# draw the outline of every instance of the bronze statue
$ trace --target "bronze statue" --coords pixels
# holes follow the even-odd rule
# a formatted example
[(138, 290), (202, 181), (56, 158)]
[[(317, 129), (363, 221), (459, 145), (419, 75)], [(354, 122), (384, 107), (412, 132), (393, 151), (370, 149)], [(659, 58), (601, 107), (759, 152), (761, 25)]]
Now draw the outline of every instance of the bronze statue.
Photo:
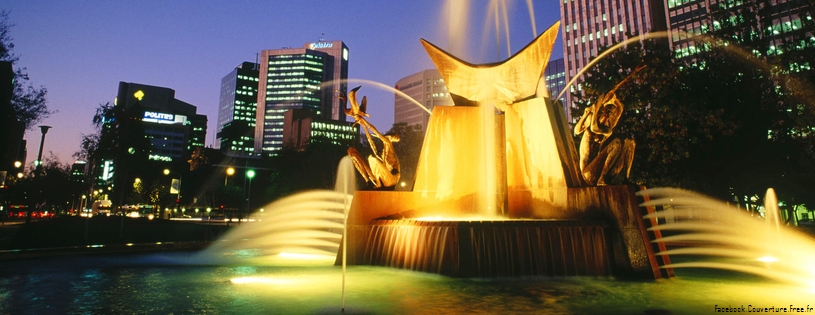
[(637, 68), (607, 93), (599, 97), (595, 104), (587, 108), (575, 127), (574, 131), (575, 135), (583, 134), (579, 149), (579, 166), (583, 177), (589, 185), (605, 186), (611, 184), (619, 184), (629, 177), (636, 144), (633, 139), (626, 139), (613, 134), (613, 129), (617, 124), (622, 114), (624, 107), (616, 95), (616, 90), (644, 67), (642, 66)]
[[(361, 154), (355, 148), (350, 147), (347, 152), (356, 168), (365, 180), (372, 182), (375, 188), (386, 187), (392, 187), (396, 185), (400, 178), (400, 166), (398, 158), (393, 147), (393, 142), (397, 142), (400, 140), (398, 135), (383, 135), (371, 124), (364, 117), (371, 117), (366, 113), (367, 100), (364, 96), (360, 105), (356, 100), (356, 92), (361, 87), (356, 87), (350, 91), (348, 97), (350, 100), (351, 108), (345, 108), (346, 115), (350, 116), (354, 119), (355, 123), (360, 125), (365, 133), (366, 137), (374, 154), (369, 155), (366, 163)], [(379, 138), (383, 145), (381, 152), (378, 149), (373, 137)]]

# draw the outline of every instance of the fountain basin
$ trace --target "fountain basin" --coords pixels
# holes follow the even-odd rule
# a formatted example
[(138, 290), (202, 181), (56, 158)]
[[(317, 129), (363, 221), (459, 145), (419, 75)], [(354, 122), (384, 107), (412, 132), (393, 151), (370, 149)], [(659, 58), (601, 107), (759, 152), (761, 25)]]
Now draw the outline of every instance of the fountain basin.
[[(563, 189), (569, 206), (565, 208), (549, 208), (531, 212), (522, 212), (509, 208), (510, 217), (500, 220), (451, 220), (429, 221), (416, 219), (441, 212), (449, 214), (458, 212), (462, 216), (473, 215), (475, 211), (467, 212), (475, 203), (467, 198), (440, 201), (426, 196), (419, 192), (375, 191), (357, 191), (351, 205), (347, 228), (347, 264), (352, 265), (374, 265), (428, 272), (457, 277), (489, 277), (609, 275), (642, 278), (657, 278), (668, 277), (658, 263), (646, 222), (642, 219), (643, 211), (635, 194), (637, 187), (622, 185), (614, 186), (574, 188)], [(336, 262), (340, 264), (343, 250), (339, 249)], [(509, 194), (509, 204), (513, 205), (515, 194)]]
[(529, 276), (609, 276), (610, 267), (606, 225), (600, 221), (550, 220), (445, 221), (393, 220), (374, 220), (370, 225), (357, 227), (353, 233), (369, 234), (362, 257), (355, 257), (365, 265), (383, 266), (435, 273), (456, 277), (506, 277)]

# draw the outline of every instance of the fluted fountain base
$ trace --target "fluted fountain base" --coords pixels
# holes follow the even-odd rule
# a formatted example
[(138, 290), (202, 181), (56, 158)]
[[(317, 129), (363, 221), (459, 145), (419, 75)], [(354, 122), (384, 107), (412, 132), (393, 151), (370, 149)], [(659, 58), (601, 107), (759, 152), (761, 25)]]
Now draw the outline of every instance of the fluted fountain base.
[(506, 277), (529, 276), (604, 276), (610, 274), (609, 249), (606, 227), (602, 222), (562, 220), (458, 221), (375, 220), (369, 226), (359, 228), (355, 233), (368, 233), (362, 264), (398, 268), (435, 273), (456, 277)]

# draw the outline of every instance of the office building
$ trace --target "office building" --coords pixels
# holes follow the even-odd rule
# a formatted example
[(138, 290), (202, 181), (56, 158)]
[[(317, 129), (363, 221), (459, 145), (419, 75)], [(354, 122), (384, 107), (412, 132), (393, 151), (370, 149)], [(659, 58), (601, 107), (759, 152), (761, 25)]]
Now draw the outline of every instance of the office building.
[(70, 176), (70, 180), (77, 183), (84, 184), (85, 183), (85, 179), (87, 164), (85, 161), (76, 161), (71, 165)]
[[(767, 39), (769, 43), (767, 51), (753, 51), (756, 56), (769, 56), (783, 54), (785, 50), (800, 49), (808, 45), (815, 45), (815, 39), (812, 35), (812, 30), (805, 27), (806, 22), (812, 20), (812, 2), (797, 0), (781, 0), (773, 1), (773, 6), (767, 11), (768, 15), (761, 17), (749, 7), (756, 5), (755, 1), (690, 0), (667, 0), (666, 15), (670, 32), (670, 44), (674, 52), (674, 57), (692, 60), (694, 55), (704, 52), (710, 48), (709, 44), (693, 40), (693, 36), (712, 33), (727, 24), (743, 30), (742, 34), (737, 34), (737, 38), (728, 38), (738, 40), (745, 38), (758, 39)], [(744, 21), (756, 21), (758, 25), (748, 24)], [(716, 19), (728, 19), (726, 21)]]
[[(564, 58), (560, 58), (558, 59), (549, 61), (544, 73), (544, 82), (550, 98), (555, 100), (559, 93), (565, 89), (566, 85), (566, 78)], [(569, 117), (570, 113), (568, 113), (570, 107), (566, 102), (566, 93), (557, 100), (560, 100), (562, 105), (567, 112), (567, 117)]]
[(284, 126), (283, 130), (284, 140), (284, 147), (289, 147), (299, 150), (303, 150), (311, 143), (325, 141), (335, 145), (346, 147), (351, 147), (358, 142), (360, 130), (359, 126), (354, 126), (352, 122), (341, 121), (329, 119), (320, 118), (312, 111), (305, 109), (290, 109), (284, 113)]
[[(427, 128), (430, 114), (418, 105), (420, 104), (431, 111), (436, 106), (450, 106), (454, 105), (453, 101), (441, 75), (436, 69), (429, 69), (404, 77), (396, 82), (395, 89), (405, 94), (413, 100), (404, 97), (397, 92), (394, 97), (394, 123), (405, 123), (408, 125), (421, 125), (424, 132)], [(414, 100), (419, 103), (415, 104)]]
[[(116, 144), (114, 147), (100, 147), (99, 160), (92, 161), (93, 192), (104, 195), (100, 199), (109, 199), (118, 207), (126, 204), (144, 202), (134, 195), (136, 182), (151, 185), (157, 181), (166, 182), (173, 176), (179, 177), (190, 169), (190, 161), (194, 152), (204, 147), (207, 125), (207, 116), (197, 114), (197, 107), (175, 98), (175, 91), (167, 88), (134, 83), (120, 82), (113, 108), (104, 118), (101, 137)], [(166, 168), (173, 173), (168, 176), (161, 173)]]
[(149, 159), (168, 162), (179, 159), (186, 160), (197, 147), (204, 147), (207, 124), (207, 116), (197, 114), (197, 107), (175, 98), (175, 91), (171, 89), (134, 83), (120, 82), (115, 106), (124, 106), (128, 108), (138, 103), (143, 111), (143, 115), (141, 119), (146, 137), (150, 140)]
[[(626, 40), (631, 35), (638, 35), (650, 32), (667, 30), (665, 18), (665, 6), (662, 0), (642, 0), (638, 1), (624, 0), (566, 0), (560, 2), (561, 20), (566, 83), (574, 77), (589, 63), (592, 58), (598, 55), (601, 48)], [(581, 87), (578, 83), (570, 87), (566, 95), (566, 104), (574, 104), (572, 92), (580, 92)], [(568, 117), (574, 123), (575, 117)], [(568, 116), (571, 110), (566, 110)]]
[(254, 145), (258, 96), (259, 64), (250, 62), (244, 62), (221, 79), (221, 85), (218, 116), (217, 133), (219, 149), (228, 156), (254, 156)]
[(304, 109), (314, 112), (316, 118), (345, 121), (340, 95), (347, 94), (348, 59), (348, 47), (341, 41), (320, 41), (308, 43), (299, 48), (286, 48), (261, 51), (258, 92), (254, 150), (264, 156), (273, 155), (283, 147), (284, 141), (283, 129), (285, 112), (291, 109)]

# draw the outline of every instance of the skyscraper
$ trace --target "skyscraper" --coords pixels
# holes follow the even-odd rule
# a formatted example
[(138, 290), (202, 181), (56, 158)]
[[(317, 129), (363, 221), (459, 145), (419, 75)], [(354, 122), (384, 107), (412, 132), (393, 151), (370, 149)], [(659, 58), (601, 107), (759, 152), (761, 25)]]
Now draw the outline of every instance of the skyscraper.
[[(409, 96), (431, 111), (436, 106), (450, 106), (454, 105), (449, 92), (438, 70), (434, 69), (429, 69), (404, 77), (396, 82), (395, 89)], [(403, 97), (395, 93), (394, 100), (394, 123), (405, 123), (409, 125), (413, 125), (417, 124), (422, 126), (422, 131), (426, 130), (429, 119), (429, 114), (423, 109), (412, 101)]]
[[(726, 24), (741, 30), (733, 40), (739, 41), (745, 39), (754, 40), (759, 39), (766, 40), (769, 44), (767, 51), (755, 51), (756, 56), (769, 56), (782, 54), (788, 50), (799, 50), (808, 45), (815, 45), (815, 39), (810, 28), (805, 27), (806, 22), (812, 20), (813, 3), (807, 1), (795, 0), (783, 0), (773, 1), (773, 6), (763, 14), (759, 13), (761, 4), (755, 1), (690, 0), (668, 0), (666, 14), (671, 35), (669, 39), (675, 58), (694, 58), (693, 56), (709, 49), (709, 44), (700, 42), (691, 37), (698, 35), (707, 34), (720, 29)], [(795, 71), (796, 66), (792, 66), (791, 70)], [(747, 21), (756, 21), (752, 23)]]
[(254, 152), (254, 131), (256, 126), (259, 76), (258, 64), (250, 62), (244, 62), (222, 78), (219, 104), (218, 121), (218, 141), (221, 151), (231, 156), (251, 156)]
[(150, 140), (151, 145), (149, 159), (159, 161), (171, 161), (175, 159), (187, 160), (194, 149), (198, 147), (204, 147), (206, 134), (207, 116), (197, 114), (197, 107), (175, 98), (175, 91), (167, 88), (134, 83), (120, 82), (115, 106), (124, 106), (128, 108), (138, 103), (143, 112), (142, 123), (146, 137)]
[(283, 134), (284, 114), (288, 109), (306, 109), (315, 113), (321, 119), (344, 120), (340, 95), (344, 95), (347, 91), (348, 61), (348, 47), (341, 41), (321, 41), (307, 43), (300, 48), (286, 48), (261, 51), (261, 57), (257, 98), (258, 109), (256, 115), (256, 121), (254, 150), (265, 156), (273, 155), (284, 146)]
[[(544, 78), (546, 87), (551, 99), (554, 99), (566, 86), (566, 82), (565, 75), (566, 77), (564, 58), (560, 58), (555, 60), (552, 60), (548, 63), (544, 73)], [(559, 100), (563, 103), (564, 109), (568, 111), (569, 107), (565, 102), (567, 96), (563, 95)]]
[[(566, 0), (560, 3), (563, 43), (563, 52), (565, 63), (566, 82), (568, 82), (581, 71), (598, 52), (601, 47), (609, 46), (627, 39), (630, 34), (643, 34), (654, 31), (663, 31), (667, 29), (665, 18), (665, 8), (663, 0)], [(570, 90), (566, 94), (566, 104), (574, 104), (570, 92), (581, 91), (581, 86), (570, 86)], [(574, 120), (567, 109), (567, 117), (570, 121)]]
[(175, 91), (167, 88), (134, 83), (120, 82), (116, 99), (113, 108), (106, 114), (100, 137), (104, 143), (111, 143), (115, 145), (101, 147), (97, 161), (93, 161), (94, 169), (90, 170), (95, 178), (95, 188), (105, 188), (101, 193), (111, 193), (111, 199), (115, 206), (141, 202), (128, 193), (133, 191), (136, 183), (153, 183), (160, 175), (161, 169), (168, 169), (179, 176), (191, 167), (189, 161), (196, 149), (203, 148), (206, 134), (207, 116), (197, 114), (197, 107), (175, 98)]

